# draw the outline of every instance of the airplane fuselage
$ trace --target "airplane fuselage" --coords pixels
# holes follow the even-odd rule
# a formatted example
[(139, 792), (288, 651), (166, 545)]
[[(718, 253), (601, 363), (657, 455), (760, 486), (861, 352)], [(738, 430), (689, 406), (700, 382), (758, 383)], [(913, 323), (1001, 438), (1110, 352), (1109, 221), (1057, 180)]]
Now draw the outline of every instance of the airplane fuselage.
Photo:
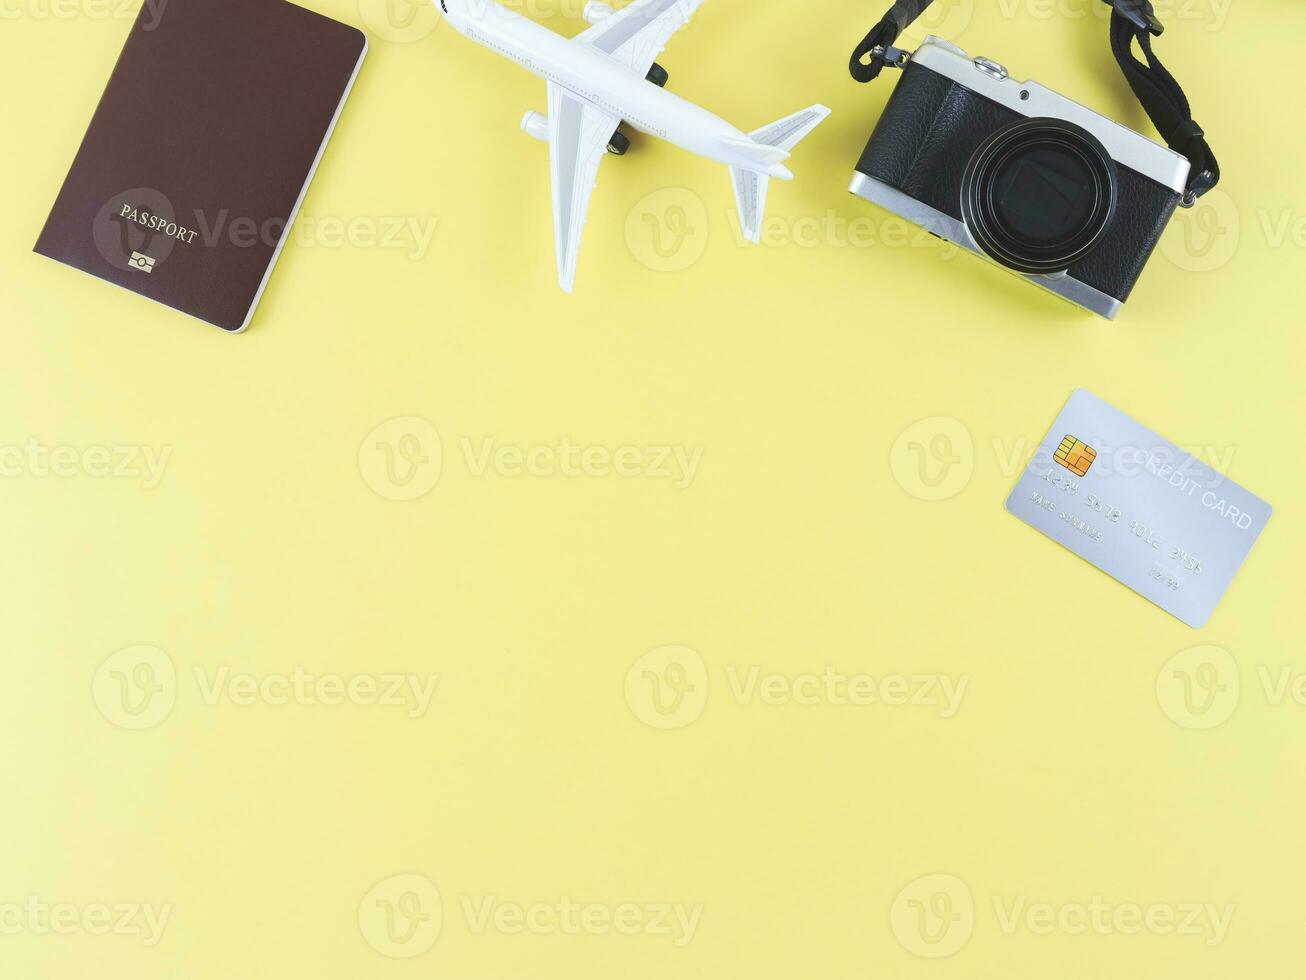
[(590, 45), (574, 42), (491, 0), (434, 0), (448, 22), (459, 33), (604, 110), (636, 130), (665, 140), (696, 154), (732, 166), (788, 180), (792, 175), (782, 164), (762, 165), (728, 145), (731, 139), (747, 143), (751, 138), (718, 116), (650, 82), (616, 58)]

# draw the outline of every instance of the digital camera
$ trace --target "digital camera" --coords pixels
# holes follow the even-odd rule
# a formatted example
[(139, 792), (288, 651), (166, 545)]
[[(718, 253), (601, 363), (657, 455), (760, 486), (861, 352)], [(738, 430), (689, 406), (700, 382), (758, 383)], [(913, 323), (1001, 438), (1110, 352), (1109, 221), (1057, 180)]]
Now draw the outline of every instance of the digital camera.
[(1038, 84), (1013, 80), (1003, 66), (987, 58), (972, 58), (955, 45), (931, 36), (904, 60), (902, 75), (858, 162), (850, 191), (984, 257), (1077, 305), (1109, 319), (1124, 303), (1184, 192), (1191, 165), (1187, 158)]

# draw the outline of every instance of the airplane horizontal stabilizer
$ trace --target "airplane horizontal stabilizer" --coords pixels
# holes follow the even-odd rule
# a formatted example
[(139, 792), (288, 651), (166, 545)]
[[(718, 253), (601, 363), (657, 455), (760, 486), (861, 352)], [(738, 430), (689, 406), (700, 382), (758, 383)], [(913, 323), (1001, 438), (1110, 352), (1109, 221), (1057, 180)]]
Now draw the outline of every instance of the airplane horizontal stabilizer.
[(764, 144), (785, 151), (786, 155), (807, 135), (829, 115), (831, 110), (824, 105), (816, 104), (775, 122), (769, 124), (749, 134), (756, 143)]
[(788, 150), (750, 140), (728, 138), (722, 141), (731, 149), (743, 155), (760, 167), (768, 168), (783, 161), (790, 156)]

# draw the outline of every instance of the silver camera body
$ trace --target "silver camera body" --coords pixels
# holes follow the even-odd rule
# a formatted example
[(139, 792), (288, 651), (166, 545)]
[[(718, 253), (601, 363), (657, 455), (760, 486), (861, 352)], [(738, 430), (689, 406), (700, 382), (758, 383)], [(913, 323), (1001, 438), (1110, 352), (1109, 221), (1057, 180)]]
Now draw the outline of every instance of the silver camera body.
[(1004, 66), (988, 58), (973, 58), (949, 42), (930, 35), (902, 65), (904, 71), (862, 155), (850, 186), (851, 192), (1012, 271), (1038, 286), (1103, 317), (1112, 318), (1124, 302), (1185, 190), (1191, 165), (1186, 157), (1033, 81), (1013, 80)]

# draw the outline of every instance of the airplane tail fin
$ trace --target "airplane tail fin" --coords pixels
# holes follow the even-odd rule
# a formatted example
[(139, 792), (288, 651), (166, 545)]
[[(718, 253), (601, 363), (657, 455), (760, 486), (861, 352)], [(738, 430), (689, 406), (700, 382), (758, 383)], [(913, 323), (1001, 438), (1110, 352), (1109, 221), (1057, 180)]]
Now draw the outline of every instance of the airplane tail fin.
[[(757, 162), (760, 167), (771, 168), (787, 159), (792, 149), (830, 114), (828, 107), (817, 104), (774, 122), (750, 133), (751, 142), (736, 141), (731, 144)], [(769, 182), (768, 174), (733, 166), (730, 170), (742, 232), (747, 240), (757, 243), (760, 239)]]
[(745, 238), (752, 243), (760, 243), (767, 193), (770, 178), (765, 174), (732, 166), (730, 172), (735, 195), (741, 229)]

